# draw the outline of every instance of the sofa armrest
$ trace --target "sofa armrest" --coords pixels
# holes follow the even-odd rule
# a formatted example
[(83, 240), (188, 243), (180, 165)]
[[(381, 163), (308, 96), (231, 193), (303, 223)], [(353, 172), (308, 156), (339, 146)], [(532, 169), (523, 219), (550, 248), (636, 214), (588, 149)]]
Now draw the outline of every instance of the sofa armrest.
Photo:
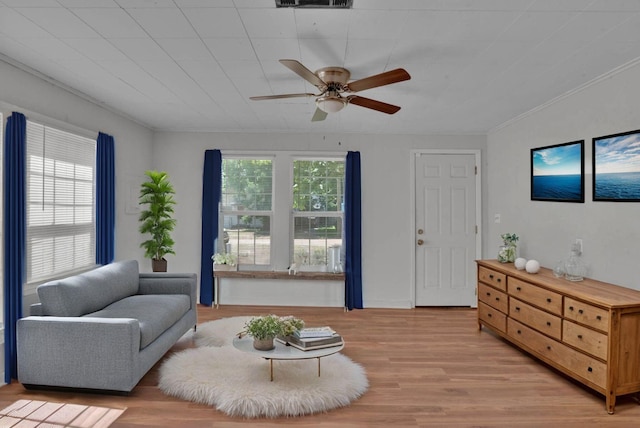
[(138, 361), (137, 356), (140, 350), (140, 328), (137, 320), (125, 318), (111, 318), (32, 316), (17, 320), (17, 344), (18, 378), (23, 384), (46, 385), (103, 389), (129, 390), (135, 386)]
[(29, 316), (30, 315), (35, 316), (44, 315), (43, 312), (42, 304), (40, 303), (34, 303), (36, 304), (31, 304), (29, 308), (30, 310)]
[(196, 300), (197, 274), (165, 273), (139, 273), (139, 294), (185, 294), (190, 296), (191, 304), (191, 308), (195, 308), (197, 303)]

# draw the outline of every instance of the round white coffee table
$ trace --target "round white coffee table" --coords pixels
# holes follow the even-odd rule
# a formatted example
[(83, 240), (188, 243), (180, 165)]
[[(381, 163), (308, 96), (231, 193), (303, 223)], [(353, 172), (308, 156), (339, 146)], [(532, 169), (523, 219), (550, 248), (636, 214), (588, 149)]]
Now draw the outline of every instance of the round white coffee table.
[(270, 365), (270, 380), (273, 381), (273, 360), (294, 360), (311, 359), (316, 358), (318, 361), (318, 376), (321, 376), (320, 359), (339, 352), (344, 348), (344, 343), (336, 346), (326, 348), (304, 351), (298, 349), (292, 346), (288, 346), (275, 340), (275, 349), (267, 351), (256, 350), (253, 346), (253, 338), (248, 336), (240, 338), (236, 336), (233, 340), (233, 346), (238, 350), (256, 355), (269, 361)]

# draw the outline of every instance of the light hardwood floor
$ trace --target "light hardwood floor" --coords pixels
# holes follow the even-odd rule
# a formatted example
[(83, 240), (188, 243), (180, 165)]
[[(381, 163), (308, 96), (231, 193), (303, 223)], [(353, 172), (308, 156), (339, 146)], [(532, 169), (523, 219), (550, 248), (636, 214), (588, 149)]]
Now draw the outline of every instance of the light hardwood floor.
[[(493, 426), (634, 427), (640, 425), (640, 406), (632, 395), (618, 398), (615, 415), (606, 414), (604, 397), (585, 388), (538, 362), (485, 330), (478, 332), (475, 309), (440, 308), (392, 309), (368, 309), (345, 312), (340, 308), (310, 308), (223, 306), (219, 309), (199, 307), (199, 323), (230, 316), (269, 314), (295, 315), (304, 319), (308, 325), (329, 324), (343, 334), (347, 343), (343, 353), (366, 368), (371, 388), (350, 406), (321, 414), (295, 418), (249, 420), (229, 417), (211, 408), (166, 396), (156, 388), (159, 363), (142, 380), (129, 396), (114, 396), (65, 392), (26, 391), (18, 382), (0, 388), (0, 409), (19, 399), (53, 401), (111, 407), (128, 407), (112, 427), (166, 426), (183, 427), (278, 426), (283, 425), (333, 427), (426, 427), (438, 426), (485, 427)], [(170, 353), (192, 346), (190, 340), (181, 340)]]

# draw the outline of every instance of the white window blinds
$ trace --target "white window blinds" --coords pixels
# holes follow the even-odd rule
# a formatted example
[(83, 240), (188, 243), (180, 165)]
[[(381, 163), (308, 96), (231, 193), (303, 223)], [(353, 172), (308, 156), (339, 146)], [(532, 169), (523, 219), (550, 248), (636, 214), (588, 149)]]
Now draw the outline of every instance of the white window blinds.
[(40, 282), (73, 271), (95, 266), (95, 257), (94, 177), (96, 150), (96, 142), (90, 139), (29, 121), (27, 121), (27, 283)]

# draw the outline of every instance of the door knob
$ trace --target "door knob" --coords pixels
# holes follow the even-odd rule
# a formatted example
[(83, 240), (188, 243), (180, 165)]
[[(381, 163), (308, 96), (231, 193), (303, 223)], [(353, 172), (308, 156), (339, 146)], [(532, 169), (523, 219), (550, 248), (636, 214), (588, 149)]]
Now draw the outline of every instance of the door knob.
[(417, 242), (418, 245), (420, 246), (424, 244), (424, 241), (422, 239), (418, 239)]

